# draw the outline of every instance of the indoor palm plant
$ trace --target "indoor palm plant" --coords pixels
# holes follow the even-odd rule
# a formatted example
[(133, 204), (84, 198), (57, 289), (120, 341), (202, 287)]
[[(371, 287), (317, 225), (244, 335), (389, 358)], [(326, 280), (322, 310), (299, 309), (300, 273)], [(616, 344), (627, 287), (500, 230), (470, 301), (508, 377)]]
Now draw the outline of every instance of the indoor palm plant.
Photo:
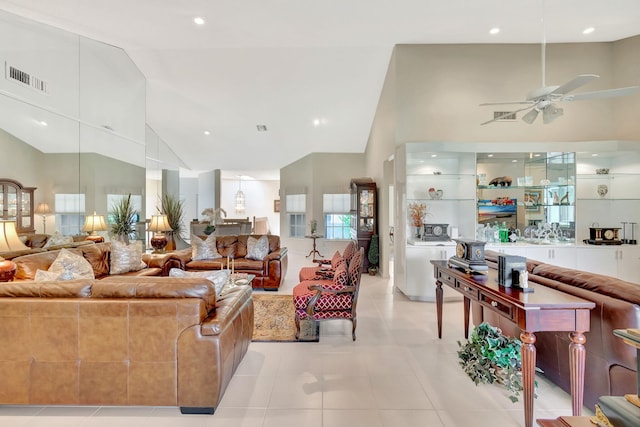
[(169, 242), (166, 248), (167, 251), (175, 250), (179, 247), (185, 247), (187, 246), (183, 239), (184, 227), (183, 221), (184, 217), (184, 203), (177, 196), (170, 194), (164, 194), (161, 198), (160, 202), (159, 213), (162, 214), (167, 215), (167, 219), (172, 230), (173, 231), (167, 233), (167, 235)]
[(521, 340), (503, 335), (500, 329), (484, 322), (474, 328), (469, 340), (463, 344), (458, 340), (459, 349), (457, 353), (460, 360), (459, 364), (476, 385), (480, 383), (501, 383), (509, 393), (509, 397), (512, 402), (517, 402), (519, 396), (523, 389), (522, 383), (521, 360)]
[(135, 231), (135, 227), (136, 219), (139, 213), (138, 211), (134, 209), (130, 193), (126, 196), (124, 196), (117, 201), (111, 206), (110, 219), (110, 233), (119, 240), (129, 244), (129, 239)]

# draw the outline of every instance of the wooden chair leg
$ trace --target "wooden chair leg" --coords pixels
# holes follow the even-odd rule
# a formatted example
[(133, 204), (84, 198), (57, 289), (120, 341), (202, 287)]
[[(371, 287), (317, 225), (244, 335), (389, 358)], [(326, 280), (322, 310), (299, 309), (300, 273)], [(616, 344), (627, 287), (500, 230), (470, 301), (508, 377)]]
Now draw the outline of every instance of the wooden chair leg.
[(354, 342), (356, 340), (356, 336), (355, 332), (357, 324), (357, 320), (356, 319), (352, 319), (352, 338)]

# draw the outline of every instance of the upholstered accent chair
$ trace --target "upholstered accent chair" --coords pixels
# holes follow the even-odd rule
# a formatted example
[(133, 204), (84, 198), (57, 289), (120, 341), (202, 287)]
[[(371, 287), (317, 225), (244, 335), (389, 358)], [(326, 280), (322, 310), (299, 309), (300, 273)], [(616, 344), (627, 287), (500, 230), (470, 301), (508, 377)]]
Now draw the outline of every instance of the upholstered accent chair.
[(295, 286), (293, 292), (295, 311), (296, 338), (299, 338), (300, 330), (300, 320), (310, 319), (316, 322), (335, 319), (343, 319), (352, 321), (352, 340), (356, 340), (355, 332), (357, 324), (356, 308), (361, 276), (361, 271), (364, 254), (364, 249), (360, 248), (353, 256), (348, 265), (342, 264), (337, 268), (331, 280), (314, 280), (304, 281)]
[(335, 270), (340, 264), (344, 262), (348, 265), (357, 250), (355, 241), (349, 241), (342, 254), (337, 251), (336, 252), (331, 259), (324, 259), (314, 260), (317, 264), (316, 266), (306, 267), (302, 267), (299, 273), (299, 278), (300, 282), (308, 280), (321, 280), (332, 279)]

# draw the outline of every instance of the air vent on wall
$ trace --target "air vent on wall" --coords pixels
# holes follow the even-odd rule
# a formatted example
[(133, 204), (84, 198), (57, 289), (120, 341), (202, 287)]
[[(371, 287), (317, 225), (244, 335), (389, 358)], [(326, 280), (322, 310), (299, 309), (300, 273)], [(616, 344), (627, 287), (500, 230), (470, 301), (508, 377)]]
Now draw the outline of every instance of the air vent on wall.
[(493, 114), (494, 116), (494, 120), (499, 121), (515, 121), (516, 119), (516, 114), (515, 112), (503, 111), (494, 111)]
[(47, 82), (37, 77), (15, 67), (5, 62), (5, 76), (7, 80), (13, 81), (18, 83), (24, 85), (28, 86), (39, 92), (44, 94), (48, 94), (48, 86)]

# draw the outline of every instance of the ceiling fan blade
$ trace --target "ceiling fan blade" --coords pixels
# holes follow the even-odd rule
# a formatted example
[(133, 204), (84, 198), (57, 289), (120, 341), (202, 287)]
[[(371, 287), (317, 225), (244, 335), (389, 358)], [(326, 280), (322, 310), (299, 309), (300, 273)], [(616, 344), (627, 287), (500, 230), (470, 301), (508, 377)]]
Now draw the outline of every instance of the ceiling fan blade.
[(484, 103), (478, 104), (481, 106), (485, 106), (504, 105), (523, 105), (528, 104), (530, 105), (536, 103), (533, 101), (512, 101), (508, 102), (502, 102)]
[(598, 75), (588, 74), (583, 75), (579, 75), (567, 82), (553, 90), (550, 94), (558, 94), (562, 95), (570, 92), (598, 78)]
[(561, 101), (574, 101), (579, 100), (598, 99), (616, 97), (627, 96), (635, 94), (640, 91), (640, 86), (633, 86), (629, 87), (621, 88), (591, 92), (587, 92), (576, 94), (563, 96)]
[(524, 115), (523, 114), (522, 120), (528, 124), (532, 124), (538, 116), (539, 110), (535, 108), (533, 108), (533, 109)]
[(524, 108), (513, 111), (507, 112), (496, 117), (491, 120), (481, 123), (481, 125), (483, 125), (497, 121), (503, 118), (522, 111), (532, 108), (534, 106), (529, 106)]

